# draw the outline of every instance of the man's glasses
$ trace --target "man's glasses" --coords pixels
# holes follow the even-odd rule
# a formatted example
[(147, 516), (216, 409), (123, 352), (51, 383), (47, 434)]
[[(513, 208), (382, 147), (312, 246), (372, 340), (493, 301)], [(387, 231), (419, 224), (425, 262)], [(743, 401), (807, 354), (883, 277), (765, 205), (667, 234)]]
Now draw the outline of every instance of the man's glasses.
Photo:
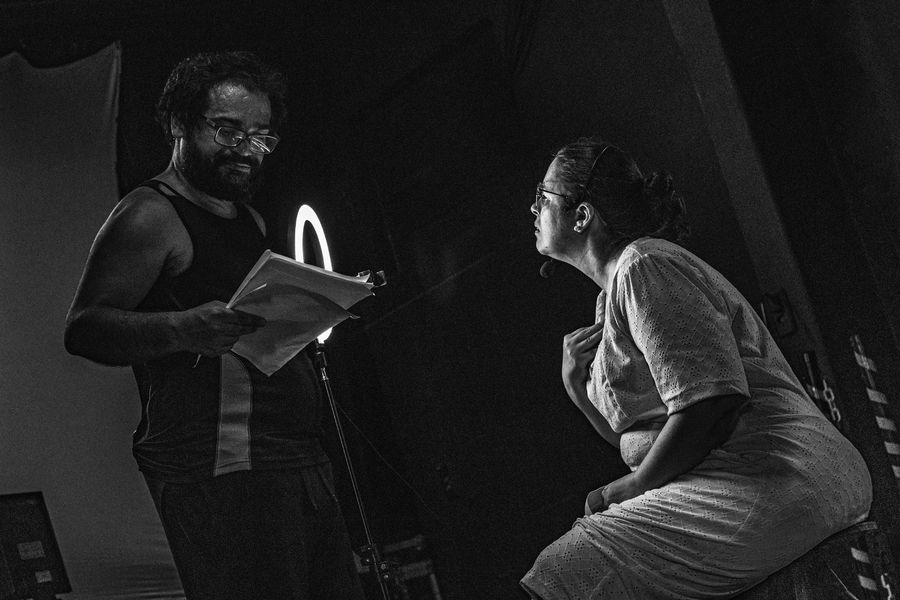
[(215, 130), (215, 142), (224, 147), (237, 147), (245, 140), (247, 139), (251, 152), (258, 154), (269, 154), (274, 150), (280, 139), (278, 136), (263, 134), (249, 134), (241, 129), (229, 126), (220, 126), (215, 123), (204, 115), (201, 115), (209, 127)]

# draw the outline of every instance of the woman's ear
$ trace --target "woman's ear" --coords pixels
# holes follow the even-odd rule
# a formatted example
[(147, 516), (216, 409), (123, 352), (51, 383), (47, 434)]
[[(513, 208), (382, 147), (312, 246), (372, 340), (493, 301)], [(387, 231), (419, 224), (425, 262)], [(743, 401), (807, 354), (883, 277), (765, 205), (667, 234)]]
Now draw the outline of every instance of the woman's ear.
[(607, 228), (607, 224), (600, 215), (596, 207), (588, 202), (581, 202), (576, 208), (576, 222), (575, 229), (579, 232), (587, 230), (594, 222), (598, 223), (603, 229)]
[(585, 202), (581, 202), (575, 209), (576, 220), (574, 230), (579, 233), (586, 230), (594, 219), (598, 218), (595, 207), (589, 203)]

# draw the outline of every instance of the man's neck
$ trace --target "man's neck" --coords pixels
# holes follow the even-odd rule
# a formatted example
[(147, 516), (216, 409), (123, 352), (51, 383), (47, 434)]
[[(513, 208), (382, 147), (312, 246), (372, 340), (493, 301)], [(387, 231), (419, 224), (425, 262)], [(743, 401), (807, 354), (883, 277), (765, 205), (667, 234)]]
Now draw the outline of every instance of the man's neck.
[(233, 202), (213, 197), (199, 190), (188, 181), (180, 170), (175, 167), (174, 162), (170, 162), (169, 167), (156, 178), (169, 185), (188, 200), (203, 209), (211, 213), (224, 218), (235, 218), (237, 214), (237, 208)]

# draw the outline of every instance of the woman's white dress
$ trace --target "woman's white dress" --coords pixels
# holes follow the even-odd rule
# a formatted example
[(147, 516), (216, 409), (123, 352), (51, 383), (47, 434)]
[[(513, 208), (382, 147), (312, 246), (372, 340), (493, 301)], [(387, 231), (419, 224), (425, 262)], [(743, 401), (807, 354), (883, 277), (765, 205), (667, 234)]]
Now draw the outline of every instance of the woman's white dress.
[[(628, 245), (619, 259), (610, 290), (597, 298), (598, 319), (605, 318), (603, 337), (593, 364), (587, 392), (593, 404), (618, 433), (639, 422), (664, 421), (668, 415), (709, 397), (739, 393), (749, 398), (729, 439), (695, 468), (667, 484), (575, 522), (572, 529), (546, 548), (520, 583), (533, 597), (545, 599), (683, 599), (727, 598), (755, 584), (815, 546), (830, 535), (866, 518), (872, 500), (871, 478), (862, 457), (812, 403), (758, 316), (743, 296), (716, 270), (682, 247), (660, 239), (642, 238)], [(621, 447), (624, 462), (636, 469), (656, 434), (641, 432), (623, 435)]]

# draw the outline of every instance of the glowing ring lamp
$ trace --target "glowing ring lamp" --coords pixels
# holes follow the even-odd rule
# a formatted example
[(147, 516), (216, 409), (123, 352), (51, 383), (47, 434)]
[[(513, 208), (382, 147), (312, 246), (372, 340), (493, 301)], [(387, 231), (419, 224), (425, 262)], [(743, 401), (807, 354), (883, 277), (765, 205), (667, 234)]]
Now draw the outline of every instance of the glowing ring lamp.
[[(333, 271), (331, 258), (324, 230), (316, 212), (308, 205), (300, 205), (297, 213), (294, 230), (294, 253), (295, 259), (301, 262), (305, 262), (304, 250), (305, 244), (304, 236), (307, 224), (311, 225), (315, 235), (315, 240), (321, 252), (322, 266), (325, 270)], [(333, 331), (330, 327), (317, 338), (320, 343), (324, 343)]]

